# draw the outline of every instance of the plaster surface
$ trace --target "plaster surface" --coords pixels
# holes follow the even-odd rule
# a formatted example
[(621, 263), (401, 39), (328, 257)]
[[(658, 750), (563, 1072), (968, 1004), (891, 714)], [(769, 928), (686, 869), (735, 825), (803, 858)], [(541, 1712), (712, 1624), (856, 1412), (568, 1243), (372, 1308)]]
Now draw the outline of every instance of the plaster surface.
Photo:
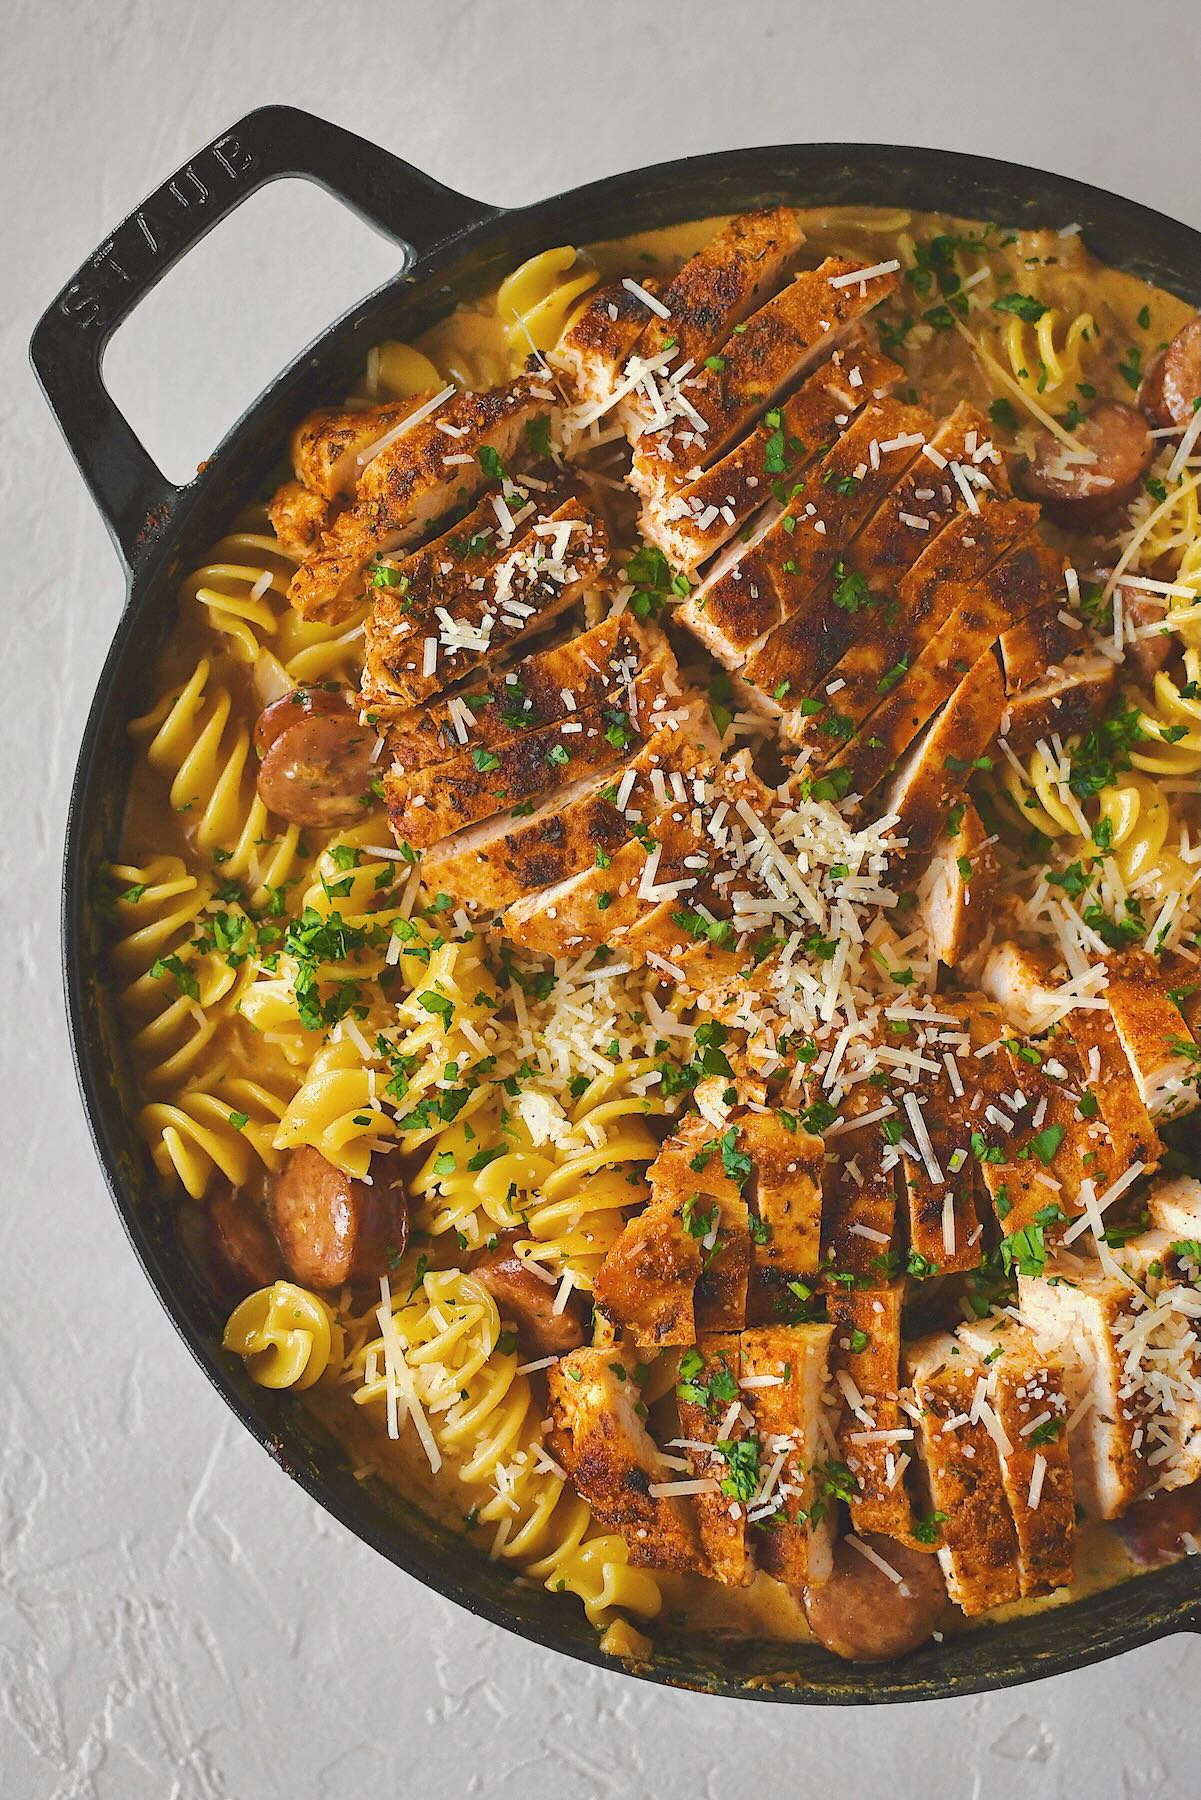
[[(4, 1800), (455, 1800), (474, 1794), (537, 1800), (896, 1794), (907, 1800), (1196, 1800), (1201, 1791), (1201, 1641), (1177, 1637), (1105, 1666), (1022, 1690), (910, 1710), (803, 1712), (670, 1694), (554, 1657), (464, 1616), (382, 1562), (323, 1515), (236, 1426), (193, 1366), (130, 1256), (93, 1159), (74, 1085), (61, 1007), (56, 909), (66, 799), (84, 712), (122, 601), (119, 567), (24, 365), (35, 315), (111, 226), (191, 152), (258, 103), (285, 99), (364, 131), (463, 191), (508, 204), (658, 158), (745, 143), (842, 138), (924, 142), (1012, 157), (1108, 185), (1201, 226), (1189, 107), (1201, 76), (1201, 24), (1187, 0), (1139, 10), (1113, 4), (823, 4), (439, 0), (375, 3), (6, 0), (0, 80), (0, 208), (7, 250), (0, 264), (0, 519), (4, 701), (0, 715), (6, 951), (0, 962), (0, 1100), (5, 1122), (0, 1237), (0, 1793)], [(287, 183), (259, 198), (212, 236), (114, 343), (107, 367), (115, 391), (169, 474), (187, 473), (259, 388), (331, 315), (394, 268), (395, 252), (316, 192)]]

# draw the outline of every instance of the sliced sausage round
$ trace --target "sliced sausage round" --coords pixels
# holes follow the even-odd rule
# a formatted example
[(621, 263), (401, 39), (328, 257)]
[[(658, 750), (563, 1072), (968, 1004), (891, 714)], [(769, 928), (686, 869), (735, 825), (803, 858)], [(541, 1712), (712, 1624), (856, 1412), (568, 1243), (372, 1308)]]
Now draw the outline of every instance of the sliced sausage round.
[(367, 793), (374, 777), (372, 754), (377, 735), (344, 707), (336, 712), (317, 712), (301, 718), (284, 729), (269, 746), (258, 773), (257, 787), (264, 804), (276, 815), (296, 825), (331, 827), (352, 822), (363, 815), (362, 796)]
[(1187, 1486), (1157, 1493), (1132, 1505), (1123, 1517), (1115, 1522), (1115, 1529), (1133, 1560), (1140, 1565), (1149, 1567), (1178, 1559), (1201, 1540), (1201, 1481)]
[(178, 1217), (178, 1234), (186, 1255), (221, 1301), (241, 1300), (256, 1289), (269, 1285), (286, 1272), (276, 1241), (256, 1202), (246, 1193), (237, 1192), (226, 1182), (203, 1204), (182, 1209)]
[(284, 1166), (271, 1182), (268, 1205), (273, 1231), (290, 1274), (300, 1285), (321, 1290), (335, 1289), (347, 1283), (376, 1280), (401, 1258), (408, 1238), (407, 1204), (400, 1182), (365, 1184), (338, 1169), (311, 1146), (301, 1146), (290, 1153)]
[(1165, 348), (1149, 365), (1139, 393), (1139, 405), (1153, 426), (1160, 428), (1187, 425), (1193, 417), (1201, 390), (1201, 315), (1188, 321)]
[(802, 1603), (812, 1633), (828, 1650), (848, 1661), (882, 1661), (908, 1654), (927, 1641), (937, 1626), (948, 1598), (937, 1556), (924, 1554), (882, 1536), (867, 1533), (860, 1539), (904, 1578), (898, 1585), (843, 1537), (835, 1547), (832, 1575), (826, 1582), (803, 1590)]
[(556, 1288), (538, 1277), (517, 1255), (515, 1247), (519, 1234), (512, 1230), (500, 1237), (493, 1248), (477, 1253), (470, 1261), (470, 1270), (490, 1292), (503, 1316), (515, 1324), (521, 1352), (529, 1361), (562, 1354), (583, 1344), (585, 1336), (581, 1310), (583, 1297), (573, 1292), (562, 1310), (555, 1312)]
[(256, 720), (254, 738), (256, 752), (261, 758), (284, 731), (308, 717), (321, 714), (339, 715), (352, 710), (348, 690), (337, 686), (308, 686), (291, 689), (266, 705)]
[[(1144, 636), (1126, 635), (1124, 656), (1144, 682), (1149, 682), (1170, 658), (1176, 639), (1171, 631), (1159, 630)], [(1119, 583), (1122, 605), (1128, 623), (1136, 630), (1161, 623), (1166, 615), (1166, 608), (1162, 599), (1147, 590)]]
[(1082, 446), (1093, 455), (1086, 463), (1048, 432), (1037, 433), (1032, 454), (1016, 479), (1026, 494), (1041, 503), (1050, 518), (1068, 529), (1084, 530), (1136, 496), (1153, 456), (1154, 446), (1145, 418), (1138, 410), (1121, 402), (1107, 401), (1098, 404), (1079, 426), (1076, 434)]
[(208, 1205), (208, 1230), (218, 1274), (231, 1287), (243, 1295), (270, 1284), (284, 1273), (279, 1249), (268, 1225), (248, 1196), (229, 1191), (218, 1194)]

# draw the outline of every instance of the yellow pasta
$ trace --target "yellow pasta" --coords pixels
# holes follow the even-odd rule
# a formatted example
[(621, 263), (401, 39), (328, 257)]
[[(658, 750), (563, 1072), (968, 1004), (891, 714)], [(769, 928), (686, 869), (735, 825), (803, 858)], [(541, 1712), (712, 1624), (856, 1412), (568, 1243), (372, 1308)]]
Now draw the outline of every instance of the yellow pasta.
[(1160, 670), (1153, 678), (1150, 695), (1131, 695), (1139, 710), (1139, 723), (1148, 744), (1137, 744), (1131, 748), (1130, 757), (1134, 767), (1152, 774), (1179, 776), (1196, 774), (1201, 768), (1201, 700), (1197, 697), (1201, 680), (1201, 651), (1189, 648), (1183, 656), (1185, 682), (1181, 683), (1167, 670)]
[(367, 364), (367, 381), (371, 395), (389, 398), (408, 398), (442, 386), (442, 376), (431, 359), (414, 346), (388, 339), (369, 352)]
[(600, 278), (597, 270), (580, 266), (576, 249), (567, 245), (539, 253), (526, 261), (502, 283), (497, 296), (497, 312), (504, 326), (505, 339), (514, 366), (520, 368), (531, 351), (542, 353), (553, 349), (575, 311)]
[[(489, 1291), (474, 1276), (454, 1268), (425, 1273), (416, 1289), (393, 1298), (391, 1322), (400, 1356), (440, 1453), (452, 1463), (461, 1482), (473, 1491), (472, 1520), (490, 1533), (490, 1554), (516, 1563), (551, 1590), (577, 1593), (594, 1625), (606, 1625), (619, 1608), (652, 1618), (661, 1609), (661, 1594), (652, 1573), (629, 1566), (626, 1542), (617, 1534), (590, 1535), (591, 1509), (571, 1488), (542, 1444), (541, 1406), (535, 1403), (528, 1376), (520, 1373), (518, 1351), (502, 1342), (501, 1316)], [(382, 1333), (356, 1351), (351, 1364), (362, 1375), (353, 1396), (360, 1405), (377, 1403), (389, 1395), (389, 1359)], [(398, 1378), (394, 1352), (391, 1381)]]
[(337, 1372), (343, 1355), (343, 1331), (327, 1302), (308, 1290), (282, 1280), (247, 1297), (229, 1317), (223, 1338), (223, 1347), (244, 1358), (250, 1378), (259, 1386), (303, 1390), (316, 1384), (327, 1371)]
[(259, 1069), (254, 1075), (220, 1067), (165, 1098), (143, 1106), (136, 1118), (137, 1129), (150, 1145), (154, 1165), (165, 1179), (175, 1175), (191, 1199), (203, 1199), (215, 1175), (223, 1178), (235, 1188), (245, 1187), (257, 1165), (273, 1173), (283, 1161), (273, 1143), (286, 1105)]
[(1090, 314), (1082, 311), (1065, 324), (1065, 313), (1059, 308), (1049, 306), (1033, 324), (1011, 313), (1002, 328), (1002, 341), (1013, 377), (1027, 396), (1067, 400), (1076, 398), (1079, 386), (1085, 380), (1084, 349), (1096, 336), (1096, 325)]
[(198, 955), (194, 943), (213, 892), (212, 885), (188, 869), (180, 857), (160, 855), (143, 865), (111, 864), (107, 874), (118, 890), (112, 906), (116, 935), (112, 950), (113, 966), (120, 980), (119, 1005), (129, 1022), (131, 1047), (145, 1085), (158, 1091), (184, 1079), (205, 1052), (246, 982), (245, 973), (232, 969), (224, 956)]
[(247, 881), (252, 906), (266, 905), (272, 891), (293, 878), (301, 832), (294, 824), (275, 834), (269, 813), (255, 791), (249, 728), (238, 719), (231, 690), (219, 680), (210, 681), (211, 664), (202, 657), (186, 683), (164, 695), (150, 713), (132, 721), (128, 730), (135, 741), (144, 744), (146, 759), (155, 771), (170, 779), (169, 798), (174, 811), (191, 815), (192, 836), (199, 850), (219, 860), (224, 879)]
[(295, 566), (283, 554), (262, 509), (254, 509), (243, 516), (235, 529), (215, 545), (207, 562), (189, 573), (180, 587), (181, 605), (193, 604), (203, 610), (210, 625), (228, 640), (230, 649), (239, 660), (253, 664), (261, 652), (263, 639), (277, 633), (280, 607), (286, 605), (287, 588)]

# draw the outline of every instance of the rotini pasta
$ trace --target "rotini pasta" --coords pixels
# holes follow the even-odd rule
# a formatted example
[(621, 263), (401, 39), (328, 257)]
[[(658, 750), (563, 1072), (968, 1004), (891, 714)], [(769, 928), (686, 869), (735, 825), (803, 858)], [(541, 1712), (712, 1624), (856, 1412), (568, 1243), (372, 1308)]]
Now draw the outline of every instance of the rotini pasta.
[(222, 681), (210, 681), (212, 668), (208, 658), (201, 658), (187, 682), (163, 696), (152, 711), (130, 723), (130, 736), (143, 745), (150, 768), (170, 778), (169, 801), (174, 812), (193, 815), (193, 838), (197, 848), (221, 867), (223, 879), (247, 882), (252, 906), (260, 907), (268, 903), (271, 893), (291, 880), (297, 868), (300, 828), (290, 824), (276, 835), (266, 808), (252, 787), (249, 728), (236, 720), (233, 693)]
[(530, 351), (541, 353), (553, 350), (573, 314), (599, 279), (597, 270), (581, 266), (577, 250), (567, 245), (539, 253), (527, 260), (502, 283), (497, 296), (497, 309), (513, 366), (521, 367)]
[(223, 1337), (224, 1347), (242, 1357), (252, 1380), (258, 1385), (271, 1388), (292, 1388), (301, 1391), (314, 1385), (328, 1372), (336, 1373), (342, 1364), (343, 1331), (326, 1301), (291, 1282), (279, 1281), (250, 1295), (232, 1312)]
[[(618, 1534), (592, 1534), (589, 1511), (542, 1445), (541, 1408), (535, 1403), (529, 1379), (519, 1369), (517, 1352), (503, 1341), (499, 1308), (486, 1288), (469, 1274), (453, 1268), (425, 1274), (405, 1299), (392, 1298), (383, 1331), (354, 1354), (355, 1401), (362, 1406), (385, 1401), (395, 1409), (397, 1378), (410, 1382), (439, 1450), (473, 1494), (471, 1520), (489, 1534), (489, 1554), (513, 1561), (552, 1590), (578, 1594), (593, 1624), (606, 1625), (618, 1609), (653, 1618), (662, 1604), (653, 1574), (629, 1566), (627, 1545)], [(396, 1335), (389, 1355), (387, 1327)]]

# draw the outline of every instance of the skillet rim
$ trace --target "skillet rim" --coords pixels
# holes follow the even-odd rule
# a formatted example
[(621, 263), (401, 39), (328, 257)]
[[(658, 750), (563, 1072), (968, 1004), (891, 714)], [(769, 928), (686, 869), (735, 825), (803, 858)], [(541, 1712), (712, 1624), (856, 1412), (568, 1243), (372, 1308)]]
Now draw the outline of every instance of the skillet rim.
[[(290, 1420), (268, 1418), (260, 1397), (206, 1338), (204, 1324), (188, 1314), (178, 1270), (169, 1268), (139, 1199), (127, 1186), (101, 1097), (108, 1073), (84, 986), (87, 876), (84, 852), (90, 800), (106, 785), (97, 754), (122, 677), (170, 571), (171, 553), (213, 510), (230, 514), (226, 471), (255, 427), (267, 420), (275, 432), (283, 404), (310, 382), (328, 360), (335, 368), (355, 337), (369, 343), (371, 329), (420, 285), (438, 298), (434, 277), (461, 261), (464, 251), (514, 233), (523, 240), (558, 211), (612, 203), (667, 177), (686, 176), (688, 192), (711, 176), (729, 184), (731, 207), (708, 205), (708, 213), (753, 204), (745, 184), (754, 179), (761, 200), (779, 193), (777, 179), (790, 172), (792, 189), (819, 165), (855, 174), (870, 160), (887, 159), (890, 181), (920, 185), (933, 169), (1027, 186), (1108, 213), (1195, 257), (1195, 280), (1201, 281), (1201, 234), (1159, 213), (1082, 182), (994, 159), (901, 146), (832, 144), (764, 147), (683, 159), (610, 177), (513, 211), (477, 206), (477, 221), (455, 231), (324, 330), (245, 411), (192, 482), (178, 492), (127, 561), (127, 603), (99, 676), (72, 785), (63, 879), (63, 958), (72, 1055), (94, 1146), (127, 1237), (173, 1325), (229, 1408), (312, 1499), (389, 1561), (469, 1612), (533, 1642), (605, 1669), (668, 1686), (778, 1702), (845, 1704), (945, 1697), (1006, 1687), (1089, 1664), (1201, 1622), (1201, 1591), (1192, 1580), (1189, 1561), (1142, 1575), (1065, 1609), (1068, 1642), (1047, 1653), (1026, 1645), (1031, 1662), (1021, 1660), (1022, 1627), (1045, 1625), (1052, 1613), (947, 1639), (952, 1650), (984, 1642), (1002, 1651), (1009, 1640), (1019, 1655), (973, 1658), (959, 1671), (934, 1667), (949, 1658), (922, 1653), (902, 1663), (824, 1669), (825, 1679), (764, 1687), (760, 1677), (655, 1665), (632, 1667), (602, 1653), (589, 1627), (573, 1636), (566, 1628), (575, 1615), (558, 1605), (546, 1623), (516, 1614), (515, 1605), (482, 1592), (483, 1559), (435, 1569), (416, 1534), (409, 1544), (384, 1509), (363, 1506), (364, 1488), (348, 1493), (325, 1471), (318, 1470)], [(690, 202), (671, 210), (673, 219), (705, 216)], [(1126, 1610), (1133, 1615), (1126, 1626), (1104, 1615)]]

